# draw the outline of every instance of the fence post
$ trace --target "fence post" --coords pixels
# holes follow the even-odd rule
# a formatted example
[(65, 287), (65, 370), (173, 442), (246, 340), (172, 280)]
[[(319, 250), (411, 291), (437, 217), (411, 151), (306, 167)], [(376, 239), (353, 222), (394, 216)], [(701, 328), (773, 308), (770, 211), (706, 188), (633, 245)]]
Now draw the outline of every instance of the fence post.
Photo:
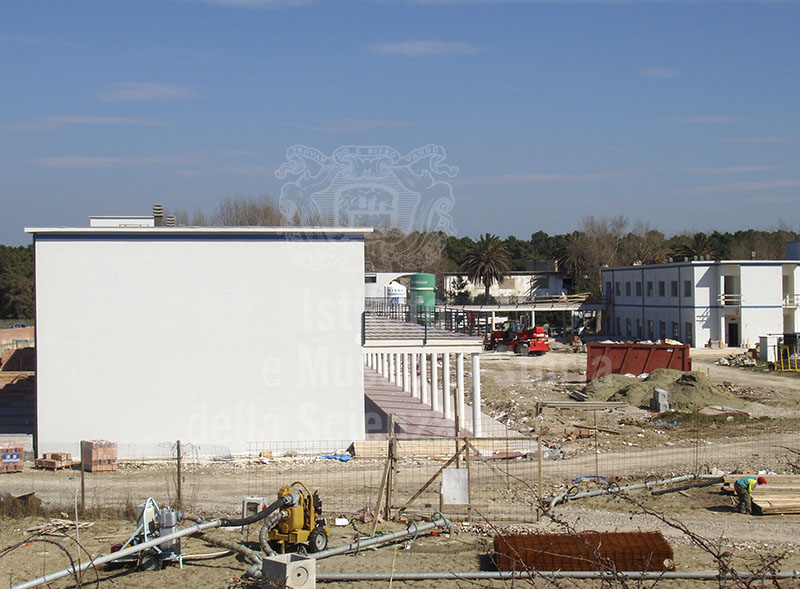
[(181, 446), (181, 442), (179, 439), (177, 442), (177, 449), (176, 453), (177, 457), (177, 498), (178, 508), (182, 508), (183, 504), (182, 491), (182, 463)]
[(81, 495), (81, 516), (85, 515), (85, 471), (84, 454), (85, 456), (84, 447), (85, 441), (80, 441), (81, 461), (81, 476), (80, 481), (81, 485), (80, 489)]
[(539, 521), (544, 499), (543, 498), (543, 458), (542, 451), (543, 447), (542, 438), (542, 433), (540, 432), (537, 437), (537, 451), (538, 473), (538, 506), (536, 512), (537, 523)]

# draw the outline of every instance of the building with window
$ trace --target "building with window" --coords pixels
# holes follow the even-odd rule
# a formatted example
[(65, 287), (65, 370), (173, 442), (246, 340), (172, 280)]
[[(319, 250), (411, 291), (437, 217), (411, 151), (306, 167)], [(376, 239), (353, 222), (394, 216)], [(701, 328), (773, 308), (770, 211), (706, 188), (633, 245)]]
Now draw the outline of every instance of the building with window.
[(797, 306), (800, 298), (800, 244), (788, 244), (786, 260), (690, 260), (665, 264), (603, 268), (603, 286), (606, 305), (605, 331), (618, 337), (655, 340), (669, 338), (697, 347), (709, 346), (711, 342), (720, 342), (728, 347), (753, 346), (763, 335), (800, 332), (800, 313)]

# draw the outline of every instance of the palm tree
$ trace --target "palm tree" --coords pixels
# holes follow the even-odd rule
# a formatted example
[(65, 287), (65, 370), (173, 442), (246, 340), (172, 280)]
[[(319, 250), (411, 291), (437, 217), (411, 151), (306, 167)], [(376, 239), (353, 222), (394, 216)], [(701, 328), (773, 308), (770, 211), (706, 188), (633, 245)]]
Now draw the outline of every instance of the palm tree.
[(716, 257), (716, 245), (713, 239), (704, 233), (699, 232), (687, 239), (675, 250), (675, 254), (680, 257), (694, 258), (696, 256), (702, 258), (706, 256)]
[(495, 283), (499, 283), (510, 270), (510, 259), (504, 243), (495, 235), (488, 233), (480, 237), (479, 241), (470, 249), (462, 265), (472, 283), (482, 283), (485, 288), (485, 300), (488, 304), (490, 287)]

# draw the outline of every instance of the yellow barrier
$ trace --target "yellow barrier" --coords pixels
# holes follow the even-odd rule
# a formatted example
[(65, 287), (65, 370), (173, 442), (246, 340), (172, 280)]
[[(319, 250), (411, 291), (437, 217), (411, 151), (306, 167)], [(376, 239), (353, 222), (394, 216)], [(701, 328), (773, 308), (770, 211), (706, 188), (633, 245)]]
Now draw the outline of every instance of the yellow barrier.
[(798, 362), (798, 346), (778, 345), (776, 347), (776, 369), (783, 371), (787, 371), (800, 372), (800, 362)]

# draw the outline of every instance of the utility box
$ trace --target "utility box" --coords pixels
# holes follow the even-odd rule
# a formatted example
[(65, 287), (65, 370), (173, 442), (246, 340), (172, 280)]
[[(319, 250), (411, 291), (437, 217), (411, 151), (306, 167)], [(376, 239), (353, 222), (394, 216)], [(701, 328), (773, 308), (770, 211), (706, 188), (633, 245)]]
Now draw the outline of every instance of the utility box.
[(271, 557), (264, 558), (262, 562), (262, 589), (316, 589), (316, 559), (293, 553), (288, 553)]
[(776, 352), (778, 344), (779, 336), (775, 335), (768, 336), (759, 336), (759, 360), (763, 362), (776, 362)]

